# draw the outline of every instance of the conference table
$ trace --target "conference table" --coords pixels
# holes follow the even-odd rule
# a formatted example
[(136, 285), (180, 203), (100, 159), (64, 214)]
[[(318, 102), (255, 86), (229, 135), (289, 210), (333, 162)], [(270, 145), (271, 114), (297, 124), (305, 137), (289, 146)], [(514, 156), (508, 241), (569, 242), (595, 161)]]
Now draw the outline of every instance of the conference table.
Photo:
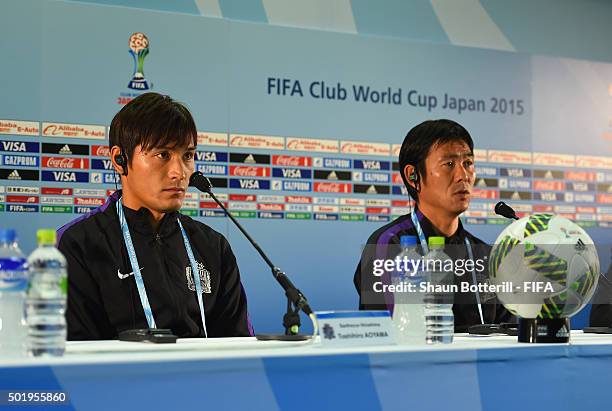
[[(612, 337), (572, 331), (570, 344), (523, 344), (508, 336), (472, 336), (459, 333), (452, 344), (431, 346), (392, 346), (333, 348), (322, 345), (318, 339), (310, 342), (290, 342), (258, 341), (254, 338), (183, 339), (174, 344), (159, 344), (113, 341), (69, 342), (65, 356), (57, 358), (0, 359), (0, 391), (3, 395), (0, 409), (73, 410), (338, 410), (543, 410), (612, 409)], [(63, 404), (6, 403), (7, 392), (65, 392), (68, 400)]]

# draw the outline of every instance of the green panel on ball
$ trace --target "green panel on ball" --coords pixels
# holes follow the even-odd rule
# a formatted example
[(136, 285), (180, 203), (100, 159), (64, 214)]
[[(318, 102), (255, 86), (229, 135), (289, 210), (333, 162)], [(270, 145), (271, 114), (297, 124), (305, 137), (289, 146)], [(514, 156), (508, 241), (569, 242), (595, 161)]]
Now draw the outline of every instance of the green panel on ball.
[(521, 241), (511, 236), (505, 236), (495, 248), (493, 258), (490, 260), (492, 263), (490, 267), (490, 276), (495, 277), (497, 273), (498, 269), (502, 262), (505, 256), (507, 256), (511, 251), (511, 250)]
[(553, 215), (551, 214), (535, 214), (531, 215), (525, 225), (524, 234), (525, 238), (537, 233), (548, 229), (548, 224)]
[(526, 243), (524, 256), (526, 265), (529, 268), (540, 273), (545, 278), (565, 286), (567, 279), (567, 262), (543, 249), (529, 243)]

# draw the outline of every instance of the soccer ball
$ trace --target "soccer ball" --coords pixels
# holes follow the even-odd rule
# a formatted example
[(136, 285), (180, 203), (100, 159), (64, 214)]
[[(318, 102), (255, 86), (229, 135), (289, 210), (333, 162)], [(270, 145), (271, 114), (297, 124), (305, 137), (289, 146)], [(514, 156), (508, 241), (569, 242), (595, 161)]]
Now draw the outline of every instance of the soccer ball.
[(578, 312), (588, 303), (595, 291), (600, 271), (599, 259), (592, 239), (582, 228), (566, 218), (550, 214), (542, 214), (528, 216), (516, 221), (504, 229), (495, 242), (489, 258), (490, 284), (499, 286), (502, 291), (497, 293), (498, 298), (511, 313), (520, 317), (530, 319), (540, 318), (551, 319), (570, 317)]

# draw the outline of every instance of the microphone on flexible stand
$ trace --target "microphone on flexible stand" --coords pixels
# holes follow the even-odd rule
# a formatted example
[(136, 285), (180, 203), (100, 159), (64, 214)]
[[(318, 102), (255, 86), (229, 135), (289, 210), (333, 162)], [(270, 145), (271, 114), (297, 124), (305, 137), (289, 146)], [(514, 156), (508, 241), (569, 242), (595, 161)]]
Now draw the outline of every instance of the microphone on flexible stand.
[(307, 336), (297, 335), (300, 325), (299, 312), (300, 310), (310, 317), (314, 324), (316, 334), (316, 320), (306, 298), (301, 291), (296, 288), (287, 276), (279, 267), (275, 266), (269, 258), (261, 248), (246, 231), (236, 219), (218, 199), (212, 191), (212, 184), (209, 179), (200, 172), (196, 171), (190, 176), (189, 185), (194, 187), (203, 192), (207, 193), (219, 206), (232, 221), (236, 226), (240, 230), (270, 268), (274, 277), (284, 290), (288, 300), (288, 311), (284, 318), (283, 324), (287, 334), (283, 336), (267, 335), (257, 335), (258, 339), (263, 339), (270, 340), (274, 339), (289, 340), (304, 340), (308, 338)]
[(510, 219), (519, 220), (519, 219), (516, 215), (515, 211), (503, 201), (499, 201), (495, 206), (494, 210), (496, 214), (504, 217)]
[[(512, 335), (518, 335), (518, 325), (514, 323), (502, 323), (500, 324), (479, 324), (468, 327), (468, 331), (470, 334), (481, 335), (501, 334)], [(500, 201), (495, 206), (494, 210), (496, 214), (509, 219), (519, 220), (514, 210), (504, 202)]]

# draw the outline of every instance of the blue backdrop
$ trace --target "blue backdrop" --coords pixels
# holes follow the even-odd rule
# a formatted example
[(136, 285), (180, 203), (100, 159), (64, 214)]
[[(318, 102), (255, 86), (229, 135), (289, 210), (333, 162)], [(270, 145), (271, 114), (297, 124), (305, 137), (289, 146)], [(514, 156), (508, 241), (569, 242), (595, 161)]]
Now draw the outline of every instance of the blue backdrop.
[[(146, 34), (150, 48), (142, 66), (150, 90), (171, 95), (189, 106), (203, 135), (200, 152), (247, 154), (240, 159), (212, 161), (209, 154), (201, 154), (197, 165), (218, 173), (219, 182), (236, 188), (217, 188), (248, 229), (279, 266), (287, 271), (317, 309), (356, 309), (357, 296), (351, 280), (364, 242), (377, 227), (407, 210), (393, 162), (397, 160), (397, 148), (409, 128), (426, 119), (446, 117), (458, 121), (470, 131), (476, 143), (480, 179), (478, 194), (465, 218), (469, 230), (488, 242), (494, 241), (506, 222), (492, 217), (490, 207), (501, 197), (525, 213), (544, 209), (567, 215), (581, 223), (600, 246), (602, 268), (610, 264), (610, 223), (612, 219), (612, 64), (481, 48), (458, 46), (442, 39), (435, 44), (402, 39), (288, 27), (199, 16), (188, 6), (179, 13), (74, 2), (9, 1), (0, 6), (0, 74), (1, 205), (0, 225), (18, 228), (24, 250), (33, 250), (36, 227), (58, 227), (94, 206), (112, 186), (97, 146), (106, 144), (110, 120), (126, 101), (144, 91), (128, 88), (135, 68), (127, 41), (134, 32)], [(242, 237), (224, 218), (210, 216), (209, 201), (193, 196), (184, 211), (227, 235), (237, 256), (249, 300), (251, 314), (256, 331), (278, 330), (285, 306), (283, 296), (264, 265)], [(290, 155), (289, 165), (270, 157), (255, 165), (248, 163), (248, 154)], [(234, 10), (223, 0), (219, 3), (225, 17)], [(366, 26), (353, 3), (358, 29)], [(11, 142), (36, 142), (44, 145), (22, 146)], [(347, 169), (343, 163), (326, 159), (350, 159)], [(64, 195), (53, 187), (74, 189)], [(340, 180), (329, 179), (332, 170)]]

